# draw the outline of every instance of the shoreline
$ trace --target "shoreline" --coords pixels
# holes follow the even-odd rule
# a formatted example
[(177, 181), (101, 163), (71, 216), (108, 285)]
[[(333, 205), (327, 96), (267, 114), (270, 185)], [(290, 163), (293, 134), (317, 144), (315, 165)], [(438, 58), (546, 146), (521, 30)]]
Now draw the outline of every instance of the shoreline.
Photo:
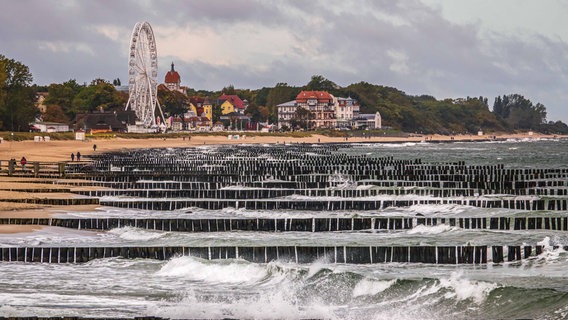
[[(7, 161), (14, 158), (18, 163), (22, 156), (25, 156), (28, 162), (40, 161), (45, 162), (71, 161), (71, 154), (80, 152), (84, 159), (90, 155), (131, 149), (152, 148), (168, 148), (231, 144), (261, 144), (306, 143), (314, 144), (319, 143), (405, 143), (413, 142), (417, 143), (421, 142), (436, 143), (468, 142), (516, 139), (520, 140), (529, 139), (568, 139), (568, 135), (518, 134), (472, 135), (457, 135), (453, 136), (435, 135), (412, 136), (406, 137), (380, 137), (376, 136), (366, 137), (332, 137), (314, 134), (308, 137), (258, 136), (246, 137), (246, 133), (239, 133), (241, 139), (230, 139), (226, 136), (211, 136), (199, 135), (193, 136), (189, 139), (178, 138), (164, 139), (129, 139), (117, 138), (86, 141), (76, 140), (57, 140), (36, 142), (32, 140), (20, 141), (5, 141), (0, 144), (0, 161)], [(96, 144), (96, 151), (92, 148)]]

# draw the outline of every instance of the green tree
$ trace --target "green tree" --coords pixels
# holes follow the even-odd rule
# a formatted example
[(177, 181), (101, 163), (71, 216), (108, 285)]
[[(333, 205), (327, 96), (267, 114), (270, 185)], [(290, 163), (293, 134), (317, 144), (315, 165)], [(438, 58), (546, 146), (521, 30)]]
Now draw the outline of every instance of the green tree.
[(234, 86), (232, 84), (228, 86), (223, 88), (222, 91), (223, 94), (230, 95), (235, 95), (236, 93)]
[(66, 115), (71, 119), (76, 115), (77, 111), (73, 106), (73, 101), (75, 97), (84, 87), (78, 84), (75, 79), (71, 79), (61, 84), (52, 84), (48, 86), (48, 95), (43, 103), (48, 106), (53, 105), (59, 106)]
[(46, 107), (46, 111), (42, 116), (42, 120), (47, 122), (51, 122), (68, 123), (69, 119), (60, 106), (56, 105), (50, 105)]
[(268, 107), (264, 106), (257, 106), (256, 103), (250, 103), (245, 112), (245, 115), (249, 116), (252, 122), (265, 122), (269, 120), (270, 114), (270, 110)]
[(188, 97), (184, 94), (180, 92), (176, 91), (171, 91), (163, 85), (159, 85), (158, 88), (158, 97), (160, 104), (163, 108), (164, 113), (170, 116), (180, 116), (187, 112), (189, 108), (189, 101)]
[(501, 97), (497, 97), (494, 103), (493, 109), (493, 113), (506, 124), (509, 128), (525, 130), (535, 129), (544, 124), (546, 124), (546, 116), (547, 114), (545, 106), (540, 103), (533, 105), (533, 103), (520, 94), (512, 94)]
[(298, 88), (289, 86), (287, 83), (278, 83), (275, 87), (271, 89), (267, 96), (266, 105), (270, 107), (270, 108), (274, 107), (279, 104), (289, 101), (294, 100), (298, 94), (301, 90)]
[(116, 106), (122, 102), (116, 101), (117, 95), (115, 95), (116, 91), (113, 85), (101, 79), (95, 79), (90, 85), (82, 89), (73, 99), (72, 104), (72, 108), (74, 112), (92, 112), (96, 110), (103, 111)]
[(309, 83), (304, 86), (303, 90), (316, 91), (325, 91), (329, 92), (333, 94), (334, 91), (340, 88), (339, 86), (332, 81), (327, 79), (320, 75), (313, 75)]
[(311, 120), (313, 120), (314, 116), (312, 112), (302, 107), (298, 107), (294, 113), (293, 118), (291, 121), (291, 125), (293, 129), (302, 129), (307, 130), (311, 129), (312, 125)]
[(32, 123), (38, 112), (34, 105), (34, 93), (30, 86), (33, 79), (28, 67), (20, 62), (0, 55), (0, 66), (3, 70), (0, 74), (0, 116), (3, 130), (19, 131), (28, 130), (30, 121)]
[(222, 116), (222, 111), (219, 105), (214, 105), (212, 109), (212, 120), (213, 124), (214, 124), (219, 121), (220, 121), (220, 117)]
[(257, 91), (257, 93), (254, 102), (259, 106), (263, 106), (267, 105), (267, 99), (269, 92), (270, 94), (271, 89), (266, 87), (264, 87)]

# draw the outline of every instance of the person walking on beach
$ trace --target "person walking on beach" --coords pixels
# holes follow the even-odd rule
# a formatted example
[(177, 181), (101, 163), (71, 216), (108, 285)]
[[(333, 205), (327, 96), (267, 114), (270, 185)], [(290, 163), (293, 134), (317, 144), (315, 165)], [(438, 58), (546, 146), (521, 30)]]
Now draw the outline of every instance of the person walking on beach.
[(93, 146), (93, 151), (96, 152), (97, 145), (95, 143)]
[(79, 152), (77, 152), (76, 157), (77, 157), (77, 161), (80, 161), (81, 153)]
[(73, 152), (71, 155), (71, 161), (74, 161), (75, 157), (75, 155)]
[(26, 167), (27, 159), (23, 156), (20, 161), (22, 166), (22, 171), (25, 172), (26, 172)]

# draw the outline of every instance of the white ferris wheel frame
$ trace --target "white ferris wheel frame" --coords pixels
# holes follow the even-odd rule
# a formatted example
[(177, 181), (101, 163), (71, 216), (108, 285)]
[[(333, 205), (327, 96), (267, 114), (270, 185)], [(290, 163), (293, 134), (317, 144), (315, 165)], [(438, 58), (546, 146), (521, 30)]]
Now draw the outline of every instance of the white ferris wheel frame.
[(157, 106), (164, 121), (164, 116), (157, 98), (157, 83), (156, 79), (158, 71), (157, 52), (155, 40), (152, 28), (148, 22), (137, 22), (133, 30), (131, 37), (128, 63), (129, 77), (128, 83), (129, 89), (129, 98), (126, 106), (126, 110), (129, 108), (134, 111), (139, 121), (142, 121), (145, 127), (155, 127), (157, 123), (155, 112)]

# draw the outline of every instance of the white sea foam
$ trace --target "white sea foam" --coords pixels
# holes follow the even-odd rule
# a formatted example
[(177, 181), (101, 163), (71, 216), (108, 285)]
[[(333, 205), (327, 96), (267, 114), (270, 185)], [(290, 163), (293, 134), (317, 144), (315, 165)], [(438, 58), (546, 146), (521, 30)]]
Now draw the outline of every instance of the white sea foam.
[(145, 230), (133, 227), (123, 227), (121, 228), (116, 228), (109, 231), (110, 234), (116, 235), (120, 238), (125, 240), (134, 241), (145, 241), (154, 240), (163, 237), (166, 233), (162, 232)]
[(377, 280), (364, 278), (357, 284), (353, 290), (353, 297), (357, 297), (367, 295), (375, 295), (386, 290), (396, 283), (396, 280), (385, 281), (383, 280)]
[(431, 216), (439, 214), (459, 214), (467, 210), (470, 206), (451, 204), (419, 204), (410, 206), (407, 210), (419, 213), (425, 216)]
[(443, 224), (442, 224), (434, 226), (418, 225), (413, 228), (406, 233), (411, 234), (440, 234), (446, 232), (456, 231), (461, 229), (458, 227), (453, 227), (449, 225)]
[[(557, 238), (551, 238), (547, 236), (541, 241), (537, 242), (537, 245), (543, 246), (543, 250), (541, 254), (537, 257), (537, 261), (543, 261), (546, 263), (555, 263), (559, 261), (566, 251), (564, 250), (562, 242)], [(557, 248), (553, 247), (557, 246)]]
[(216, 283), (257, 283), (268, 276), (266, 267), (240, 260), (207, 261), (186, 256), (171, 259), (157, 272), (157, 276), (180, 277), (193, 280)]
[(442, 287), (450, 290), (445, 294), (445, 298), (451, 299), (464, 300), (470, 299), (476, 303), (479, 304), (483, 303), (490, 292), (498, 287), (497, 284), (483, 281), (476, 281), (464, 278), (462, 272), (453, 272), (449, 278), (441, 278), (440, 283)]
[(77, 244), (91, 243), (98, 240), (101, 237), (99, 233), (92, 231), (70, 229), (48, 226), (44, 226), (31, 232), (27, 232), (11, 234), (0, 234), (0, 246), (11, 246), (15, 245), (20, 246), (28, 246), (62, 244), (60, 243), (70, 244), (74, 243)]
[[(226, 318), (249, 319), (299, 319), (303, 318), (326, 319), (337, 319), (333, 312), (332, 308), (320, 302), (314, 301), (309, 305), (302, 305), (298, 302), (295, 292), (290, 286), (283, 285), (257, 295), (241, 296), (227, 295), (220, 293), (215, 294), (207, 299), (203, 299), (204, 295), (200, 291), (191, 289), (187, 291), (183, 299), (177, 304), (165, 307), (158, 308), (158, 315), (162, 317), (175, 318), (194, 318), (221, 319)], [(223, 300), (222, 304), (217, 300)]]

